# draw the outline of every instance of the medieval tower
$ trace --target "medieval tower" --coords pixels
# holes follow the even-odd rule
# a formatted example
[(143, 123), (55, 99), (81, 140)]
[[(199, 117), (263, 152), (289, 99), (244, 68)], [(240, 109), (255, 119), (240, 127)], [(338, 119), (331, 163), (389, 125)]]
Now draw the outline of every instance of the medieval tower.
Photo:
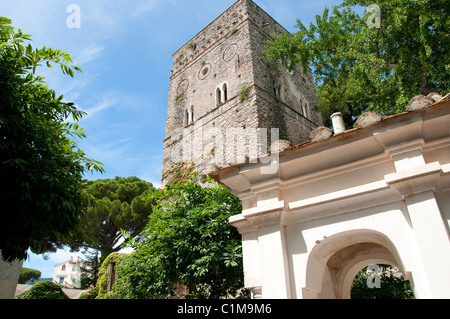
[[(277, 139), (282, 143), (296, 145), (306, 142), (311, 131), (318, 126), (323, 125), (322, 115), (320, 111), (311, 73), (303, 74), (303, 68), (300, 64), (291, 72), (284, 69), (279, 62), (269, 62), (262, 52), (266, 47), (263, 42), (272, 39), (273, 34), (281, 35), (287, 31), (251, 0), (239, 0), (173, 54), (174, 61), (170, 81), (166, 128), (164, 141), (163, 170), (162, 180), (163, 185), (187, 169), (205, 174), (225, 166), (246, 161), (253, 157), (270, 153), (270, 147), (266, 148), (273, 140), (273, 129), (278, 129)], [(254, 147), (258, 147), (257, 151), (251, 151)]]

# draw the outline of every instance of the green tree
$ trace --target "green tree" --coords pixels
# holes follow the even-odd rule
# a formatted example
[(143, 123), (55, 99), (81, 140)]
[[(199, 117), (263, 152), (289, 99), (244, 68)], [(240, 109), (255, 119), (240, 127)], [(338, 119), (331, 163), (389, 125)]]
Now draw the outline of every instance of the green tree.
[(122, 240), (124, 239), (122, 232), (126, 231), (130, 238), (137, 236), (144, 228), (152, 211), (152, 202), (146, 201), (146, 196), (156, 190), (150, 182), (143, 181), (136, 177), (125, 178), (117, 177), (114, 179), (108, 179), (86, 182), (86, 190), (92, 197), (89, 201), (85, 201), (84, 206), (84, 213), (80, 221), (80, 228), (74, 235), (69, 244), (73, 250), (79, 250), (80, 248), (93, 249), (100, 252), (100, 265), (108, 255), (121, 249)]
[(100, 266), (99, 255), (99, 251), (91, 252), (88, 250), (84, 255), (85, 261), (80, 265), (81, 271), (81, 276), (80, 280), (81, 288), (89, 288), (95, 286), (97, 282), (98, 278), (98, 271)]
[[(408, 101), (416, 95), (436, 92), (447, 93), (450, 88), (450, 33), (449, 2), (444, 0), (347, 0), (342, 5), (333, 7), (331, 14), (328, 8), (321, 15), (317, 15), (315, 24), (311, 23), (309, 28), (297, 19), (298, 32), (275, 37), (273, 41), (267, 41), (268, 49), (265, 53), (268, 59), (273, 60), (281, 59), (283, 66), (289, 69), (298, 63), (302, 63), (305, 73), (309, 65), (313, 68), (317, 92), (325, 122), (330, 125), (329, 116), (335, 112), (343, 112), (346, 125), (351, 126), (359, 115), (365, 111), (375, 111), (387, 115), (405, 111)], [(352, 9), (356, 5), (366, 7), (373, 4), (379, 5), (380, 21), (376, 20), (375, 12), (369, 10), (362, 17)]]
[(369, 288), (367, 282), (371, 280), (370, 276), (373, 276), (373, 273), (367, 271), (367, 267), (360, 271), (355, 278), (352, 285), (351, 296), (352, 299), (414, 299), (414, 297), (410, 283), (404, 280), (402, 276), (398, 276), (395, 268), (389, 265), (381, 265), (381, 271), (379, 274), (380, 287)]
[(29, 44), (30, 36), (22, 33), (20, 29), (16, 32), (9, 19), (0, 16), (0, 205), (4, 208), (0, 214), (0, 248), (3, 258), (7, 261), (26, 258), (28, 248), (37, 253), (56, 250), (54, 244), (77, 228), (81, 211), (81, 203), (84, 196), (83, 177), (85, 173), (92, 170), (103, 171), (100, 163), (86, 157), (85, 153), (77, 147), (76, 139), (84, 139), (86, 135), (77, 123), (85, 113), (77, 109), (73, 103), (63, 101), (63, 96), (57, 96), (54, 90), (49, 88), (42, 77), (35, 74), (41, 63), (51, 67), (59, 64), (63, 73), (72, 77), (79, 68), (72, 65), (72, 61), (68, 53), (50, 48), (35, 49)]
[(135, 251), (126, 261), (126, 272), (130, 277), (126, 284), (132, 286), (135, 293), (139, 298), (163, 298), (174, 294), (174, 284), (181, 284), (190, 288), (190, 298), (216, 298), (232, 296), (239, 296), (243, 289), (243, 269), (241, 247), (241, 237), (237, 230), (229, 224), (228, 217), (241, 213), (241, 202), (225, 188), (216, 184), (213, 180), (209, 179), (210, 187), (203, 187), (196, 183), (196, 174), (186, 182), (169, 185), (158, 195), (153, 194), (149, 200), (153, 201), (155, 196), (160, 198), (154, 210), (146, 227), (138, 239), (131, 244)]
[(20, 284), (24, 284), (29, 281), (32, 280), (36, 280), (40, 278), (41, 276), (41, 272), (38, 270), (26, 268), (22, 268), (18, 283)]

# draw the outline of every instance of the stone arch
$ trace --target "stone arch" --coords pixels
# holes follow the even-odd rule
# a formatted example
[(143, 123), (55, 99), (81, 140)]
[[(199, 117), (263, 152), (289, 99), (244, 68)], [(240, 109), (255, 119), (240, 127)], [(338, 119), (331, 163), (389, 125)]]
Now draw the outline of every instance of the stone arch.
[(387, 236), (379, 232), (365, 229), (342, 232), (329, 237), (321, 241), (314, 247), (309, 255), (306, 270), (306, 285), (303, 289), (303, 299), (346, 299), (350, 298), (351, 286), (356, 274), (365, 267), (374, 264), (388, 264), (399, 268), (408, 281), (411, 275), (405, 273), (402, 262), (395, 246)]

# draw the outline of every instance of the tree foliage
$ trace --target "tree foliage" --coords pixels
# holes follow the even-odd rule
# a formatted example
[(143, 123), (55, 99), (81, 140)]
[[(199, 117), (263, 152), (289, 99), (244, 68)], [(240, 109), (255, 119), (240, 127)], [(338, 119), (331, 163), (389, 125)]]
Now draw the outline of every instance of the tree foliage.
[(398, 273), (395, 268), (389, 265), (381, 265), (382, 270), (379, 274), (380, 287), (369, 288), (367, 282), (371, 280), (370, 276), (374, 275), (365, 268), (358, 273), (353, 282), (351, 293), (351, 298), (354, 299), (414, 299), (413, 291), (409, 282), (404, 280), (402, 276), (398, 276)]
[[(450, 5), (446, 0), (347, 0), (342, 5), (333, 7), (332, 12), (327, 7), (322, 15), (317, 15), (315, 24), (311, 23), (309, 28), (297, 19), (298, 32), (274, 37), (274, 41), (267, 41), (268, 49), (265, 53), (268, 59), (273, 60), (281, 59), (283, 65), (288, 69), (299, 63), (303, 65), (305, 73), (309, 65), (313, 68), (319, 101), (326, 123), (330, 124), (329, 116), (335, 112), (342, 112), (347, 125), (352, 125), (356, 117), (365, 111), (375, 111), (387, 115), (405, 111), (407, 103), (414, 95), (436, 92), (447, 93), (450, 88), (450, 21), (449, 17)], [(380, 25), (375, 24), (375, 13), (370, 10), (361, 16), (353, 10), (354, 6), (366, 6), (377, 4), (380, 9)]]
[[(138, 298), (131, 283), (129, 274), (127, 272), (128, 261), (132, 258), (132, 255), (121, 255), (115, 252), (107, 256), (101, 266), (98, 273), (99, 278), (96, 287), (97, 294), (94, 299), (134, 299)], [(109, 268), (112, 261), (116, 265), (114, 266), (115, 278), (112, 291), (108, 291), (109, 279)]]
[(40, 278), (41, 276), (41, 272), (38, 270), (27, 268), (22, 268), (18, 283), (20, 284), (24, 284), (29, 281), (32, 280), (36, 280)]
[(84, 261), (80, 265), (81, 272), (80, 279), (81, 289), (95, 287), (98, 279), (98, 273), (100, 265), (99, 255), (98, 251), (93, 252), (87, 251), (84, 255)]
[(74, 65), (68, 53), (50, 48), (33, 49), (30, 43), (30, 36), (22, 33), (20, 29), (16, 32), (9, 19), (0, 17), (0, 204), (3, 208), (0, 214), (0, 249), (5, 260), (24, 259), (28, 248), (37, 253), (55, 249), (54, 243), (67, 236), (77, 227), (81, 211), (81, 204), (83, 196), (83, 175), (90, 170), (104, 171), (100, 163), (88, 158), (82, 150), (77, 147), (77, 139), (84, 139), (86, 135), (77, 123), (85, 113), (77, 109), (73, 103), (63, 101), (63, 96), (57, 96), (55, 91), (46, 84), (43, 77), (36, 75), (37, 68), (43, 64), (49, 67), (59, 65), (63, 73), (73, 77), (74, 71), (82, 71)]
[(127, 261), (127, 273), (130, 277), (128, 282), (134, 289), (139, 298), (162, 298), (170, 296), (174, 293), (174, 284), (180, 284), (190, 288), (190, 298), (217, 298), (231, 296), (238, 296), (243, 286), (243, 277), (241, 245), (241, 237), (237, 230), (229, 224), (228, 217), (241, 213), (241, 205), (239, 199), (234, 196), (225, 188), (216, 184), (210, 179), (211, 187), (203, 187), (198, 184), (195, 175), (186, 182), (166, 186), (165, 190), (160, 192), (158, 204), (156, 205), (147, 225), (137, 241), (133, 241), (131, 245), (135, 251)]
[(15, 299), (42, 299), (44, 300), (49, 299), (53, 300), (54, 299), (61, 299), (63, 300), (70, 299), (63, 291), (61, 285), (57, 284), (50, 281), (41, 281), (36, 283), (26, 292), (22, 294), (15, 296)]
[(79, 229), (70, 242), (70, 246), (75, 250), (82, 248), (90, 248), (100, 252), (100, 264), (110, 253), (120, 251), (120, 245), (123, 238), (122, 231), (126, 231), (130, 238), (137, 236), (144, 228), (152, 211), (152, 202), (147, 200), (147, 195), (155, 191), (155, 189), (152, 184), (135, 177), (123, 178), (117, 177), (114, 179), (106, 179), (86, 182), (86, 191), (92, 196), (89, 201), (84, 201), (84, 213), (81, 219)]

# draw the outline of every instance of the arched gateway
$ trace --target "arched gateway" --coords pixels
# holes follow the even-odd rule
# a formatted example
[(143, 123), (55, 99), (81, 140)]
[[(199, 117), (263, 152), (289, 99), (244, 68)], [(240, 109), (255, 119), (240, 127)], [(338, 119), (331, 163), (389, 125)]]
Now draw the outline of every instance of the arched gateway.
[(447, 97), (436, 103), (420, 109), (388, 117), (362, 115), (365, 120), (359, 121), (356, 129), (331, 134), (319, 135), (330, 130), (324, 127), (314, 131), (310, 142), (281, 150), (274, 170), (263, 170), (268, 165), (253, 163), (230, 166), (210, 174), (240, 198), (243, 208), (242, 214), (230, 218), (230, 223), (242, 233), (245, 282), (246, 287), (252, 290), (255, 298), (350, 298), (351, 285), (356, 274), (366, 266), (374, 264), (388, 264), (399, 268), (405, 279), (410, 281), (415, 298), (450, 298), (450, 278), (447, 273), (450, 268), (450, 102)]
[(349, 299), (354, 278), (360, 270), (370, 265), (379, 264), (388, 264), (399, 268), (404, 274), (404, 268), (395, 246), (385, 235), (375, 231), (362, 229), (342, 232), (325, 239), (315, 246), (309, 255), (306, 270), (306, 285), (303, 289), (303, 299), (321, 299), (326, 298)]

